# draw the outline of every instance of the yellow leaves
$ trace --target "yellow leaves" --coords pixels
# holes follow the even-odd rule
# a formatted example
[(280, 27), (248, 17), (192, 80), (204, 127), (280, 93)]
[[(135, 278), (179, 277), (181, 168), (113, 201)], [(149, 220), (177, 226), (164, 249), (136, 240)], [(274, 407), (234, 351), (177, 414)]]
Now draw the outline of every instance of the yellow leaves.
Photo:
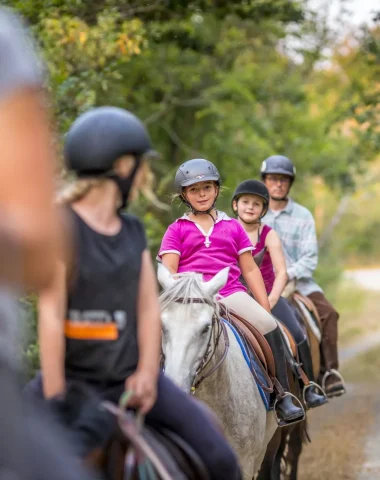
[(141, 49), (138, 42), (131, 38), (127, 35), (127, 34), (124, 33), (120, 34), (118, 40), (117, 39), (117, 44), (122, 54), (124, 55), (128, 54), (133, 55), (137, 55), (141, 53)]
[(79, 33), (79, 41), (81, 45), (82, 43), (82, 45), (86, 42), (88, 37), (88, 33), (85, 31), (83, 31)]
[(54, 63), (64, 65), (68, 73), (73, 70), (93, 70), (106, 68), (110, 62), (128, 62), (133, 56), (141, 54), (142, 50), (146, 45), (145, 31), (142, 22), (138, 19), (124, 21), (114, 12), (103, 11), (94, 25), (89, 25), (77, 17), (63, 16), (43, 19), (43, 43), (48, 56), (48, 60), (54, 71)]

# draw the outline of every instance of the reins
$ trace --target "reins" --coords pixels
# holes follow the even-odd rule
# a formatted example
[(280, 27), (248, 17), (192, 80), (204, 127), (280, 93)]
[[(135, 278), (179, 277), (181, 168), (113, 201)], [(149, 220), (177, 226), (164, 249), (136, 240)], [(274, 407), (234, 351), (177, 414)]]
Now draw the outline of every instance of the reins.
[[(228, 334), (226, 327), (223, 321), (214, 312), (213, 316), (210, 336), (206, 351), (198, 368), (195, 375), (191, 389), (191, 391), (194, 395), (196, 389), (204, 380), (212, 375), (223, 363), (227, 355), (230, 346)], [(185, 304), (207, 304), (214, 308), (214, 303), (202, 298), (196, 297), (190, 298), (176, 297), (173, 302)], [(197, 379), (197, 378), (205, 369), (209, 364), (216, 352), (220, 339), (223, 334), (224, 345), (224, 349), (223, 353), (216, 363), (211, 369), (204, 373)], [(211, 344), (214, 339), (213, 345)]]

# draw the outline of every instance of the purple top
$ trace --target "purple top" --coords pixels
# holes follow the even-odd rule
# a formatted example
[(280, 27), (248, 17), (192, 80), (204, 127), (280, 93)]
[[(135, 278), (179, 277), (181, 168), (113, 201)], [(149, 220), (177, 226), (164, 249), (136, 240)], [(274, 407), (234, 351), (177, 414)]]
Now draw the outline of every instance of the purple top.
[(240, 281), (240, 272), (238, 261), (241, 254), (254, 249), (245, 231), (238, 221), (230, 218), (224, 213), (218, 211), (218, 216), (215, 223), (208, 232), (204, 232), (200, 226), (191, 220), (185, 215), (169, 226), (164, 236), (158, 256), (159, 261), (164, 254), (171, 253), (177, 254), (180, 258), (179, 262), (178, 273), (187, 272), (195, 272), (203, 274), (204, 281), (208, 281), (222, 269), (229, 265), (230, 269), (227, 284), (220, 290), (219, 294), (225, 297), (239, 291), (247, 291)]
[[(266, 249), (260, 268), (265, 285), (268, 294), (272, 291), (275, 278), (275, 274), (272, 262), (269, 251)], [(258, 241), (255, 246), (254, 255), (259, 254), (265, 247), (266, 238), (269, 232), (272, 230), (270, 226), (264, 225)]]

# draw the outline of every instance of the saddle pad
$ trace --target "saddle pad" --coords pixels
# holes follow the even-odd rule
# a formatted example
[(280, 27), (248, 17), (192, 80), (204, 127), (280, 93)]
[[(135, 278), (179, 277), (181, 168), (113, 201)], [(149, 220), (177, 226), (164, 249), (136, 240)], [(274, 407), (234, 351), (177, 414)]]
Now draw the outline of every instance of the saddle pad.
[[(224, 318), (223, 321), (233, 333), (241, 349), (244, 358), (246, 362), (248, 367), (254, 369), (261, 382), (269, 388), (270, 386), (266, 381), (265, 375), (263, 373), (263, 367), (256, 362), (248, 353), (241, 337), (233, 325), (226, 320)], [(257, 381), (256, 382), (257, 386), (265, 407), (267, 411), (274, 409), (271, 400), (271, 396), (269, 392), (265, 392)]]

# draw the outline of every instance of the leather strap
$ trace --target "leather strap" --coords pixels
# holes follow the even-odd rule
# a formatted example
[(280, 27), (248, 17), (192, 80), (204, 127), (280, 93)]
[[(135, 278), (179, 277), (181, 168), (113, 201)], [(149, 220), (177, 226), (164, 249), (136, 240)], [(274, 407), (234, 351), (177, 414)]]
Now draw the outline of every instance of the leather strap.
[[(221, 366), (225, 359), (227, 355), (230, 346), (228, 334), (226, 327), (224, 323), (221, 319), (214, 317), (215, 324), (219, 325), (223, 334), (224, 343), (225, 347), (223, 353), (221, 357), (209, 371), (205, 373), (194, 383), (193, 388), (197, 388), (204, 380), (210, 376)], [(214, 350), (210, 358), (211, 359), (214, 354), (219, 343), (220, 338), (220, 334), (219, 334), (215, 344)], [(209, 359), (205, 364), (198, 373), (202, 371), (209, 362)]]

